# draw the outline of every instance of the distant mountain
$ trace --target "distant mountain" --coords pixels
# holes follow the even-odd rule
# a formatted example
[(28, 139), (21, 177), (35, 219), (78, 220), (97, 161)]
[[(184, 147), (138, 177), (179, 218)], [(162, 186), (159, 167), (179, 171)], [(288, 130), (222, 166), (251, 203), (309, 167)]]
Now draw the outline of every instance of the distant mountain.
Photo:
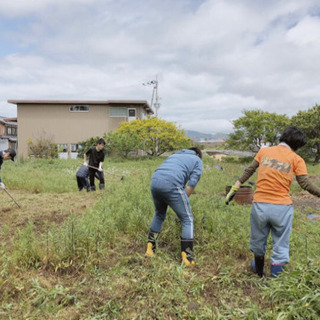
[(205, 141), (220, 140), (227, 139), (229, 135), (225, 133), (217, 133), (211, 134), (203, 133), (196, 131), (189, 130), (185, 130), (185, 135), (189, 138), (193, 140), (198, 142), (201, 141)]

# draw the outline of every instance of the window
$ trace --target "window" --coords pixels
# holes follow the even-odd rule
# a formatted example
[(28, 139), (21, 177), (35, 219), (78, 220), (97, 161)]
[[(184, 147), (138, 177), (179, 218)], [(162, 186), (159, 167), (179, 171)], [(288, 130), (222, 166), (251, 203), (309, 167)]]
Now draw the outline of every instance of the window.
[(71, 152), (78, 152), (80, 148), (81, 149), (82, 148), (81, 145), (75, 144), (71, 144)]
[(87, 105), (72, 105), (74, 106), (70, 106), (69, 109), (70, 112), (88, 112), (89, 110), (89, 106)]
[[(83, 147), (79, 144), (70, 144), (70, 151), (71, 153), (75, 153), (79, 152), (82, 148)], [(69, 144), (58, 144), (58, 152), (63, 153), (64, 153), (68, 152)]]
[(136, 117), (136, 109), (129, 109), (128, 112), (128, 116), (131, 117)]
[(68, 152), (68, 144), (58, 144), (58, 152)]
[(12, 136), (16, 136), (17, 129), (14, 127), (6, 127), (6, 134)]
[(127, 108), (119, 107), (110, 107), (110, 117), (127, 117)]
[(129, 108), (128, 111), (128, 121), (136, 120), (136, 109), (134, 108)]

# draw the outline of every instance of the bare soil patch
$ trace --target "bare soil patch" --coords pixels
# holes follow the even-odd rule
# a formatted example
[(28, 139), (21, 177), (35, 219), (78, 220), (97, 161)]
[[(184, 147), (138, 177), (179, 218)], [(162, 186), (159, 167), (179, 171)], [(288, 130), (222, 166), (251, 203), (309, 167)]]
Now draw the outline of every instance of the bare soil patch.
[(0, 239), (12, 237), (16, 232), (18, 228), (24, 228), (29, 221), (33, 221), (39, 233), (43, 232), (46, 225), (52, 223), (59, 225), (63, 223), (71, 214), (82, 215), (85, 210), (92, 208), (100, 193), (101, 192), (91, 193), (84, 192), (62, 193), (33, 193), (23, 190), (14, 190), (9, 192), (20, 205), (20, 209), (5, 192), (0, 192), (0, 219), (1, 223), (0, 234)]
[(292, 198), (295, 209), (299, 209), (302, 213), (307, 214), (311, 214), (311, 211), (316, 211), (317, 213), (320, 206), (320, 198), (316, 197), (317, 196), (312, 195), (306, 191), (304, 191), (300, 193), (295, 195), (292, 195)]

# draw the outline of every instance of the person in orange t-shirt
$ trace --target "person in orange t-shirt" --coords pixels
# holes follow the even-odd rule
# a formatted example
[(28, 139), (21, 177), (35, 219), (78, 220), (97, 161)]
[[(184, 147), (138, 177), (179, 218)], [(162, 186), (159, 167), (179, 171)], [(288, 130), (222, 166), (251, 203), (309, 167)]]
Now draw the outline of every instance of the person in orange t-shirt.
[(254, 259), (251, 263), (251, 269), (261, 277), (264, 275), (264, 258), (267, 246), (267, 241), (270, 230), (273, 241), (273, 253), (271, 259), (271, 277), (276, 277), (284, 270), (284, 266), (289, 263), (289, 240), (292, 228), (293, 210), (293, 206), (289, 191), (290, 186), (295, 175), (297, 181), (302, 188), (312, 194), (320, 197), (320, 188), (312, 184), (308, 178), (307, 170), (305, 162), (295, 151), (306, 144), (306, 136), (298, 127), (290, 126), (285, 129), (281, 136), (279, 145), (262, 148), (256, 155), (252, 163), (234, 185), (226, 197), (226, 205), (230, 202), (241, 185), (251, 177), (254, 172), (258, 169), (256, 188), (253, 201), (250, 218), (251, 231), (250, 242), (250, 249), (254, 254)]

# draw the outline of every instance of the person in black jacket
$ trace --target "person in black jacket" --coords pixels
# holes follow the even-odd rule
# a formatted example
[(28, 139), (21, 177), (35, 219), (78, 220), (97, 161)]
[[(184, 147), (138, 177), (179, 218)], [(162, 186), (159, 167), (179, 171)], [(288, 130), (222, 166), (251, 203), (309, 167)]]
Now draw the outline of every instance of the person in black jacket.
[[(99, 187), (100, 190), (103, 190), (105, 187), (104, 173), (103, 172), (102, 165), (104, 161), (105, 154), (104, 152), (105, 140), (101, 138), (97, 141), (97, 145), (94, 147), (89, 148), (85, 153), (84, 156), (84, 165), (88, 166), (90, 168), (89, 169), (90, 191), (95, 191), (96, 190), (94, 182), (95, 176), (96, 175), (98, 175), (100, 180)], [(89, 160), (87, 163), (87, 158), (89, 158)]]

